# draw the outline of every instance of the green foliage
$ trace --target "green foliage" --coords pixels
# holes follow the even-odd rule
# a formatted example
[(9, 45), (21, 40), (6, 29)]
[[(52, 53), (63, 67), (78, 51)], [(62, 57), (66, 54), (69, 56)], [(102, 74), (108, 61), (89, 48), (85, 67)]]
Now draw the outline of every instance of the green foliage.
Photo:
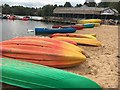
[(94, 7), (98, 5), (94, 2), (88, 2), (90, 3), (85, 2), (84, 5), (87, 5), (89, 7)]
[(63, 5), (59, 5), (58, 7), (65, 7)]
[(38, 16), (42, 16), (42, 8), (39, 8), (37, 9), (35, 14)]
[(11, 8), (8, 4), (4, 4), (3, 6), (2, 4), (2, 13), (6, 14), (10, 14), (11, 12)]
[(105, 7), (103, 8), (108, 7), (109, 7), (109, 3), (111, 2), (100, 2), (98, 5), (98, 7)]
[(70, 2), (66, 2), (64, 5), (64, 7), (72, 7), (71, 3)]
[(53, 14), (54, 6), (52, 5), (45, 5), (44, 7), (43, 5), (42, 12), (42, 16), (52, 16)]
[(100, 2), (98, 5), (98, 7), (105, 7), (103, 8), (108, 7), (116, 9), (120, 14), (120, 1), (118, 2)]
[(5, 14), (9, 14), (22, 15), (35, 15), (36, 9), (34, 8), (25, 7), (21, 6), (14, 6), (10, 7), (8, 4), (4, 4), (2, 7), (2, 13)]
[(83, 5), (81, 4), (76, 4), (75, 8), (76, 7), (81, 7)]

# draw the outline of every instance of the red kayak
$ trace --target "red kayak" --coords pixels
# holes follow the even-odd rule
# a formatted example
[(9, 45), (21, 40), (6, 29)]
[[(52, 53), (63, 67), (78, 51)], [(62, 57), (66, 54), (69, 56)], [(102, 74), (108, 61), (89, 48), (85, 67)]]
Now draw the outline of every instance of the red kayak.
[(67, 26), (57, 25), (53, 25), (52, 28), (77, 28), (75, 29), (80, 30), (84, 28), (84, 26), (80, 25), (73, 25)]
[(25, 18), (22, 18), (23, 21), (28, 21), (30, 19), (23, 17)]

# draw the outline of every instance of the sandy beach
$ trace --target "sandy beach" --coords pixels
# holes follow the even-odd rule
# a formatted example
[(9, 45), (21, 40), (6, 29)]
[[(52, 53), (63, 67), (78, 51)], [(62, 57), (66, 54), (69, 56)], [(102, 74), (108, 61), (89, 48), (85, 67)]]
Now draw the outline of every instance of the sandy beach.
[(103, 26), (92, 28), (94, 29), (90, 29), (80, 30), (75, 33), (86, 34), (95, 34), (97, 35), (97, 39), (102, 42), (102, 46), (100, 47), (84, 46), (79, 46), (84, 49), (88, 55), (87, 61), (83, 63), (78, 66), (70, 68), (64, 69), (65, 70), (76, 73), (76, 74), (83, 75), (95, 81), (99, 84), (104, 88), (117, 88), (118, 86), (118, 57), (119, 59), (118, 52), (118, 26), (102, 25)]

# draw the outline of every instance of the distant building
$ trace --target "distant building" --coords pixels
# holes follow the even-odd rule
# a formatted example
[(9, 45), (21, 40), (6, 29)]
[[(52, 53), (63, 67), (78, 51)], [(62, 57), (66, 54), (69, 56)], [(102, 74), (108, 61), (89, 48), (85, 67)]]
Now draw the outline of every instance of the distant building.
[(61, 7), (55, 8), (53, 12), (56, 17), (61, 17), (76, 18), (93, 18), (108, 19), (116, 19), (119, 13), (116, 9), (108, 8), (110, 7), (106, 8), (102, 8), (94, 7), (89, 7), (85, 5), (81, 6), (83, 7)]

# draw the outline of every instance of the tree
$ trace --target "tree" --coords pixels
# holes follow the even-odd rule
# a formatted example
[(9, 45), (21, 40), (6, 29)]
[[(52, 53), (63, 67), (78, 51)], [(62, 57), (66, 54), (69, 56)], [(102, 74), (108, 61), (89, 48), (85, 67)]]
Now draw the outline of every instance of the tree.
[(76, 7), (81, 7), (83, 5), (81, 4), (76, 4), (75, 8)]
[(89, 2), (88, 5), (90, 7), (94, 7), (98, 5), (94, 2)]
[(11, 9), (9, 5), (8, 4), (4, 4), (3, 6), (2, 4), (2, 13), (6, 14), (10, 14), (11, 13)]
[(43, 5), (42, 12), (42, 16), (52, 16), (53, 14), (54, 6), (52, 5), (45, 5), (44, 7)]
[(66, 2), (64, 5), (64, 7), (72, 7), (71, 3), (70, 2)]
[(55, 4), (54, 7), (55, 9), (57, 6), (57, 4)]
[(42, 8), (38, 8), (35, 13), (37, 16), (42, 16)]
[(58, 7), (65, 7), (63, 5), (59, 5)]
[(104, 7), (104, 8), (109, 6), (109, 3), (111, 2), (100, 2), (98, 5), (98, 7)]
[(87, 5), (89, 7), (94, 7), (98, 5), (94, 2), (87, 2), (89, 3), (85, 2), (84, 5)]
[(86, 2), (85, 1), (84, 5), (88, 6), (88, 3)]
[(116, 9), (120, 14), (120, 8), (119, 10), (120, 5), (120, 1), (118, 2), (100, 2), (98, 5), (98, 7), (104, 7), (104, 8), (108, 7)]
[(117, 3), (116, 9), (117, 9), (120, 15), (120, 1), (118, 2)]

